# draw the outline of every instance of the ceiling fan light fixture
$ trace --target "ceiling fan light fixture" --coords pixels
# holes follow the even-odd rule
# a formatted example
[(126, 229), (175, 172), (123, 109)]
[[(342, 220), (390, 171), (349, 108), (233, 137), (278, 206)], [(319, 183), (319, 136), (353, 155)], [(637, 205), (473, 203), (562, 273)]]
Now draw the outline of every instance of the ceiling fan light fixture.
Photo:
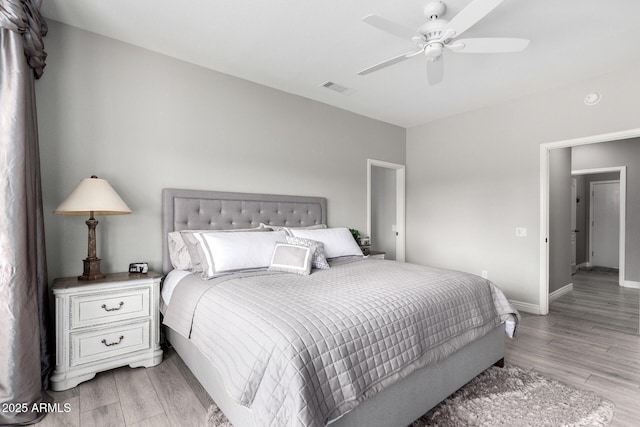
[(602, 97), (601, 96), (598, 92), (594, 92), (587, 94), (584, 99), (584, 101), (585, 105), (590, 106), (591, 106), (595, 105), (599, 103)]
[(434, 61), (438, 59), (442, 54), (443, 49), (443, 45), (440, 43), (434, 43), (427, 45), (424, 51), (425, 55), (426, 56), (428, 60)]

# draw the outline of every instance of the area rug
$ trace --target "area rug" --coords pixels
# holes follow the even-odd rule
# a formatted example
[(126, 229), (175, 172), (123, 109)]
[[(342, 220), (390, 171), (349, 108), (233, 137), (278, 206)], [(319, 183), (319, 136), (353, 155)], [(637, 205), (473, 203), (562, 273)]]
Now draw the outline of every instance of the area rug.
[[(503, 368), (492, 367), (481, 374), (419, 419), (412, 423), (411, 427), (437, 426), (443, 427), (490, 426), (526, 427), (553, 426), (609, 426), (615, 409), (613, 403), (591, 392), (583, 391), (547, 378), (534, 372), (528, 372), (516, 367), (507, 365)], [(216, 406), (212, 405), (209, 409), (207, 417), (207, 427), (232, 427), (224, 415)]]

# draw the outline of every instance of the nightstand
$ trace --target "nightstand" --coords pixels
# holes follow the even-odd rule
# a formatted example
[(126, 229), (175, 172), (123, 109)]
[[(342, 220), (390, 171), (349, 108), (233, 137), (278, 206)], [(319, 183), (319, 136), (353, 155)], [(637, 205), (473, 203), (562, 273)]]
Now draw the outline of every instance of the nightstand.
[(92, 378), (98, 372), (126, 365), (133, 367), (152, 367), (162, 362), (162, 351), (159, 344), (159, 292), (162, 275), (150, 272), (146, 274), (114, 273), (108, 275), (103, 279), (88, 282), (79, 281), (77, 277), (55, 279), (53, 286), (55, 301), (56, 347), (56, 366), (51, 378), (51, 388), (55, 391), (66, 390)]
[(386, 252), (380, 251), (370, 251), (369, 256), (370, 259), (385, 259)]

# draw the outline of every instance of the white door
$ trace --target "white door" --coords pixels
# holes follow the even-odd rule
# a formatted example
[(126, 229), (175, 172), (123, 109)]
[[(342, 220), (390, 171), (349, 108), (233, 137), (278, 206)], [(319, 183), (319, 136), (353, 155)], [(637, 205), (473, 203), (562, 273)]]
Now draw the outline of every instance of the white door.
[(599, 181), (591, 183), (591, 264), (594, 266), (619, 268), (619, 244), (620, 222), (620, 181)]
[(577, 179), (572, 177), (571, 196), (571, 220), (570, 241), (571, 255), (570, 262), (571, 274), (575, 274), (577, 270), (576, 259), (577, 259), (576, 252), (576, 246), (577, 208)]

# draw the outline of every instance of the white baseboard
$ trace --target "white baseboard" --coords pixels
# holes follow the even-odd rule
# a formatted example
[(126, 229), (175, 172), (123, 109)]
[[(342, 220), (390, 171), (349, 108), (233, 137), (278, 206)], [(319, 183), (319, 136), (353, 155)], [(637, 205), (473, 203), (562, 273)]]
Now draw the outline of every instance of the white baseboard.
[(590, 262), (584, 262), (578, 265), (577, 264), (577, 269), (586, 268), (590, 268), (592, 267)]
[(634, 281), (624, 280), (626, 281), (622, 282), (622, 286), (630, 288), (640, 289), (640, 282)]
[[(539, 305), (512, 300), (510, 300), (511, 304), (519, 311), (535, 314), (541, 314)], [(573, 283), (569, 283), (561, 288), (549, 294), (549, 302), (550, 302), (560, 297), (573, 290)], [(636, 284), (640, 289), (640, 282), (630, 282)], [(632, 285), (628, 287), (636, 287)], [(629, 284), (629, 281), (625, 282)]]
[(541, 314), (539, 305), (532, 304), (513, 300), (510, 300), (511, 304), (519, 311), (535, 314)]
[(573, 283), (570, 283), (566, 285), (549, 294), (549, 302), (550, 302), (560, 297), (573, 290)]

